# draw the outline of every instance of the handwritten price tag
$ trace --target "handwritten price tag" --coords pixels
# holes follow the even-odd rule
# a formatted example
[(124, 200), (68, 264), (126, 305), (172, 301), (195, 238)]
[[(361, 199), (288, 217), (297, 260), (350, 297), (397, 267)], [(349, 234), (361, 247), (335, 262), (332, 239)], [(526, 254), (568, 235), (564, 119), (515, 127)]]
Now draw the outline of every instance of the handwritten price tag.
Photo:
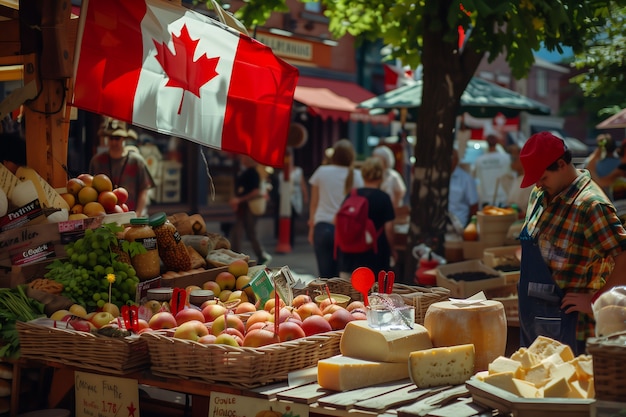
[(131, 379), (92, 374), (76, 371), (75, 374), (75, 381), (76, 417), (139, 417), (139, 405), (138, 384), (135, 379)]
[(253, 398), (217, 392), (212, 392), (210, 396), (209, 417), (309, 417), (309, 411), (308, 406), (304, 404), (291, 403), (257, 398)]

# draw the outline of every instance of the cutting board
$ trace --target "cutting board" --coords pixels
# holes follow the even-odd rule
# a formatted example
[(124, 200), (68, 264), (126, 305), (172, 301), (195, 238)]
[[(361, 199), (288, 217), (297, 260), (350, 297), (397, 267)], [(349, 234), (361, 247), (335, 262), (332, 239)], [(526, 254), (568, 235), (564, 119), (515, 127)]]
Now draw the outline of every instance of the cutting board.
[(344, 392), (328, 395), (318, 399), (318, 404), (321, 406), (342, 409), (351, 409), (356, 403), (370, 399), (408, 387), (417, 388), (407, 379), (404, 380), (391, 382)]

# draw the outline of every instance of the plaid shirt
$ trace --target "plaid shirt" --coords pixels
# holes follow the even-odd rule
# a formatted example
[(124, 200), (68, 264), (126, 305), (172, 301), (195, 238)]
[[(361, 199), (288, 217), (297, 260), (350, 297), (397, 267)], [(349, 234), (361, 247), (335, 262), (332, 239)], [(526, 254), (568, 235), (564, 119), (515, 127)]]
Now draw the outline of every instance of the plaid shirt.
[[(565, 291), (584, 292), (594, 292), (604, 286), (606, 279), (613, 269), (613, 257), (626, 250), (626, 232), (612, 204), (598, 185), (592, 181), (589, 172), (584, 170), (569, 187), (556, 196), (549, 202), (543, 190), (535, 187), (531, 193), (526, 224), (529, 234), (536, 239), (542, 255), (557, 285)], [(580, 341), (594, 335), (594, 321), (589, 315), (579, 314), (577, 336)], [(537, 205), (537, 210), (532, 209)]]

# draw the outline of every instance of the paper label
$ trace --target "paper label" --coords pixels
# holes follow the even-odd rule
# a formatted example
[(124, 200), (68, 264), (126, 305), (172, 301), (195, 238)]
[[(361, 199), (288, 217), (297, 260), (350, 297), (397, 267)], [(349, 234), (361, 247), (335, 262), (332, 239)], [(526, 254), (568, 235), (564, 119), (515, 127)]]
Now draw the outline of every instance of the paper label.
[(86, 373), (77, 371), (75, 373), (75, 413), (76, 417), (140, 417), (139, 404), (138, 383), (136, 379), (132, 379)]
[(262, 417), (308, 417), (309, 413), (309, 407), (305, 404), (301, 404), (264, 399), (247, 397), (212, 391), (210, 396), (209, 417), (253, 417), (257, 416)]

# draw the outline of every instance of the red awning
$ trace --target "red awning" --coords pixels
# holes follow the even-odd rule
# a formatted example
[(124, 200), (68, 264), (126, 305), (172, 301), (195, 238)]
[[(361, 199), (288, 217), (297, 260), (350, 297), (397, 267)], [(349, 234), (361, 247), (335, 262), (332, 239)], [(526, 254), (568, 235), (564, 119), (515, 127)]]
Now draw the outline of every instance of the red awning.
[(370, 115), (368, 110), (357, 108), (358, 103), (376, 96), (373, 93), (352, 82), (324, 79), (304, 76), (300, 76), (296, 88), (294, 95), (294, 99), (299, 102), (306, 105), (311, 113), (319, 116), (324, 120), (329, 118), (334, 119), (359, 121), (375, 123), (389, 123), (390, 119), (389, 115), (385, 114), (379, 115)]

